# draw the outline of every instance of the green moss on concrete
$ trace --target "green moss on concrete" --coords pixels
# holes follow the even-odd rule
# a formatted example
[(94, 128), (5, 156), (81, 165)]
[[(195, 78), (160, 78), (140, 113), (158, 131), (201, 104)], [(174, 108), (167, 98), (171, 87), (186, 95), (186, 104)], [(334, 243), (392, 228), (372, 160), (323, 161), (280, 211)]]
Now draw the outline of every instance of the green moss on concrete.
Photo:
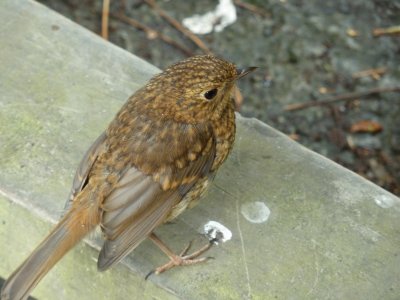
[[(68, 254), (45, 278), (32, 294), (39, 299), (137, 299), (178, 299), (174, 295), (158, 287), (149, 281), (144, 281), (143, 277), (131, 271), (125, 266), (119, 265), (106, 272), (101, 273), (97, 271), (96, 262), (98, 252), (82, 242)], [(52, 225), (31, 212), (10, 201), (5, 196), (0, 196), (0, 245), (0, 257), (5, 258), (0, 265), (0, 275), (5, 278), (19, 264), (26, 258), (33, 249), (50, 230)]]

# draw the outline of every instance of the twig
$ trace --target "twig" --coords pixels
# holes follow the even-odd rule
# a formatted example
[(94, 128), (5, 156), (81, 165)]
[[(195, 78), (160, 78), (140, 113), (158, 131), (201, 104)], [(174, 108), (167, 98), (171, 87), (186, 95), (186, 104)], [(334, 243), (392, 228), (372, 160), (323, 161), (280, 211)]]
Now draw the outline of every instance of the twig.
[(400, 86), (394, 86), (396, 87), (391, 87), (375, 88), (368, 90), (360, 92), (356, 92), (339, 95), (329, 98), (321, 100), (305, 102), (306, 103), (297, 103), (288, 105), (283, 109), (286, 111), (294, 111), (316, 106), (322, 106), (342, 101), (347, 101), (354, 100), (360, 98), (369, 96), (375, 94), (389, 92), (400, 92)]
[(379, 67), (381, 68), (369, 69), (353, 73), (352, 76), (355, 79), (370, 76), (376, 80), (380, 79), (381, 76), (386, 72), (387, 68), (385, 67)]
[(255, 14), (257, 14), (263, 17), (270, 17), (271, 15), (270, 13), (263, 9), (259, 7), (249, 3), (243, 2), (239, 0), (234, 0), (234, 4), (237, 5), (237, 6), (250, 11), (251, 12)]
[(328, 136), (331, 142), (335, 144), (339, 149), (342, 149), (346, 147), (348, 143), (347, 142), (346, 137), (343, 130), (344, 126), (343, 123), (343, 119), (341, 114), (339, 108), (338, 108), (334, 106), (330, 106), (329, 109), (333, 120), (335, 125), (328, 133)]
[(119, 3), (119, 8), (118, 8), (120, 12), (125, 12), (127, 7), (127, 5), (126, 0), (120, 0)]
[(384, 35), (400, 35), (400, 26), (392, 26), (394, 27), (382, 28), (377, 28), (373, 30), (373, 35), (374, 37), (378, 37)]
[(101, 35), (104, 39), (108, 40), (108, 28), (109, 12), (110, 0), (103, 0), (102, 17), (101, 31)]
[(154, 0), (143, 0), (151, 7), (162, 17), (173, 26), (187, 37), (194, 43), (202, 50), (206, 53), (210, 53), (211, 52), (209, 48), (205, 45), (203, 41), (189, 30), (186, 28), (179, 22), (170, 16), (165, 12), (156, 4)]
[(168, 36), (165, 35), (141, 23), (140, 22), (125, 15), (120, 13), (114, 14), (116, 13), (111, 13), (111, 16), (132, 26), (140, 30), (144, 31), (149, 39), (154, 39), (158, 38), (167, 43), (177, 48), (178, 49), (187, 56), (192, 56), (193, 54), (192, 52)]

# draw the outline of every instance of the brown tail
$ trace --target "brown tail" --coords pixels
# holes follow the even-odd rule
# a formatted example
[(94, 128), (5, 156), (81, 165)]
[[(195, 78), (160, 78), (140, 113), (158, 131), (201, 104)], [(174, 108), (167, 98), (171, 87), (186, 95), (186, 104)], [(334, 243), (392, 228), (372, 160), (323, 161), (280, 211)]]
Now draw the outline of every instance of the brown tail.
[(1, 300), (17, 300), (26, 299), (29, 295), (31, 291), (55, 264), (76, 244), (89, 232), (95, 228), (99, 222), (98, 213), (92, 206), (88, 208), (72, 209), (64, 216), (53, 230), (45, 239), (5, 282), (1, 291)]

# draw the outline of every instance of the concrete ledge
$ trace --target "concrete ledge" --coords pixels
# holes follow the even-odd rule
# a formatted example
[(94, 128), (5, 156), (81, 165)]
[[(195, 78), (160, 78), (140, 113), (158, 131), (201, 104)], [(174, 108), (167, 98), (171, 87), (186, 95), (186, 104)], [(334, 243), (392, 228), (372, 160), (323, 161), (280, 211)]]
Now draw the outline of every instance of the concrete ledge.
[[(202, 241), (198, 231), (208, 220), (215, 220), (227, 226), (233, 233), (232, 240), (212, 249), (209, 254), (216, 259), (202, 265), (177, 269), (145, 281), (144, 275), (167, 260), (149, 241), (145, 242), (119, 265), (104, 273), (96, 272), (97, 249), (82, 243), (63, 259), (38, 286), (33, 295), (41, 299), (127, 299), (131, 298), (158, 299), (289, 299), (396, 299), (400, 293), (400, 199), (355, 174), (308, 150), (263, 123), (238, 116), (238, 133), (234, 152), (218, 175), (214, 186), (198, 207), (185, 213), (175, 223), (161, 227), (157, 232), (177, 251), (195, 237), (199, 245)], [(36, 2), (4, 0), (0, 2), (0, 22), (2, 46), (0, 50), (0, 215), (0, 275), (5, 278), (32, 250), (46, 234), (60, 215), (71, 184), (74, 172), (85, 150), (104, 129), (127, 97), (158, 70), (142, 60), (114, 46)], [(97, 248), (100, 242), (92, 237), (90, 244)]]

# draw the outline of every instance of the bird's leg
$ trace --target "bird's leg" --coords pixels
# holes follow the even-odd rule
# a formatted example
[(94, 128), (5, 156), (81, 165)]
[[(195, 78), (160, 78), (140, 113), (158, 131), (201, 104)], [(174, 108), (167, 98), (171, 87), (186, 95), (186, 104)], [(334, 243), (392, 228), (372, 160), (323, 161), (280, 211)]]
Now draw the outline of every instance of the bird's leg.
[(187, 255), (187, 253), (191, 246), (191, 242), (187, 245), (179, 255), (177, 255), (163, 242), (158, 238), (156, 234), (151, 233), (149, 237), (170, 259), (168, 263), (164, 265), (159, 267), (149, 274), (146, 278), (152, 273), (159, 274), (168, 270), (176, 266), (191, 265), (199, 263), (206, 261), (210, 257), (196, 258), (208, 250), (213, 245), (213, 241), (211, 241), (206, 245), (191, 254)]

